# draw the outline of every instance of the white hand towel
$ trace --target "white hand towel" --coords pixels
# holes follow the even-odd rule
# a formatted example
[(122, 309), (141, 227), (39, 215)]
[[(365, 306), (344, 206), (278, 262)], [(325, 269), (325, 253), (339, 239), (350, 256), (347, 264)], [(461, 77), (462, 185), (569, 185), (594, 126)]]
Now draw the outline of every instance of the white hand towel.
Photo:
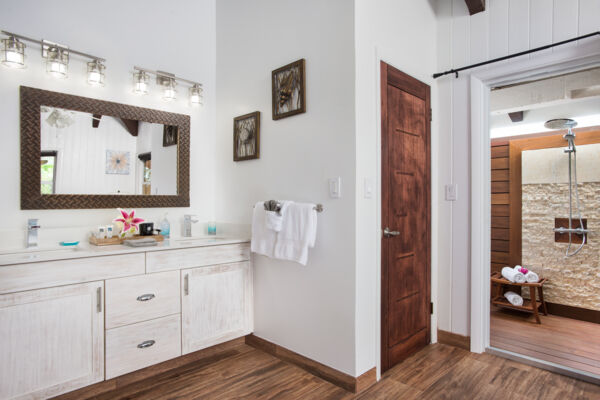
[(267, 229), (270, 229), (277, 232), (281, 231), (283, 223), (283, 219), (287, 209), (292, 202), (290, 201), (281, 201), (281, 209), (279, 212), (271, 211), (266, 211), (266, 225)]
[[(535, 283), (539, 282), (539, 275), (536, 273), (528, 269), (525, 270), (529, 271), (525, 274), (524, 274), (526, 282), (529, 283)], [(522, 267), (523, 266), (518, 265), (513, 268), (518, 272), (522, 272), (520, 271)]]
[(284, 216), (281, 231), (277, 234), (277, 238), (274, 250), (274, 257), (280, 259), (294, 261), (306, 266), (308, 258), (308, 248), (314, 247), (316, 239), (317, 223), (317, 216), (314, 204), (304, 203), (291, 203), (288, 208)]
[(511, 291), (504, 293), (504, 297), (513, 305), (518, 306), (522, 306), (523, 304), (523, 298), (519, 295), (518, 294)]
[(519, 283), (525, 283), (526, 281), (524, 274), (521, 273), (514, 269), (510, 267), (504, 267), (501, 272), (503, 277), (512, 282)]
[(264, 255), (272, 258), (277, 235), (277, 232), (266, 228), (266, 212), (263, 206), (263, 202), (257, 202), (254, 208), (253, 215), (252, 228), (251, 251), (255, 253)]

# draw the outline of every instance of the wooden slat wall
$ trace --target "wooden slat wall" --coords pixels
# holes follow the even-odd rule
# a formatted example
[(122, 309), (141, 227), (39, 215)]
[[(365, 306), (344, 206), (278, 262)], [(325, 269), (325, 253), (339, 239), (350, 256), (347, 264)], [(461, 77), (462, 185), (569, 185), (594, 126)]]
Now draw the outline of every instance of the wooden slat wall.
[(507, 140), (503, 139), (497, 139), (491, 141), (491, 174), (492, 178), (491, 187), (491, 197), (492, 201), (491, 210), (491, 272), (499, 271), (506, 265), (510, 263), (510, 237), (509, 180), (509, 145)]

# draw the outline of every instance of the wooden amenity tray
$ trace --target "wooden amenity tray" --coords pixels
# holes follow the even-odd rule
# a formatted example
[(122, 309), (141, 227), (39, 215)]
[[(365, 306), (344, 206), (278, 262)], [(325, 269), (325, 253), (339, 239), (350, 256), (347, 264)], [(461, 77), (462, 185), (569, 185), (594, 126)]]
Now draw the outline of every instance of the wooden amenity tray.
[(89, 243), (97, 246), (118, 245), (122, 244), (126, 240), (137, 240), (141, 239), (152, 238), (159, 242), (164, 241), (164, 236), (160, 235), (150, 235), (144, 236), (136, 235), (129, 237), (121, 238), (117, 236), (113, 236), (112, 238), (107, 238), (99, 239), (92, 235), (89, 238)]
[[(491, 282), (497, 284), (497, 289), (495, 294), (492, 299), (491, 303), (496, 306), (503, 307), (526, 312), (533, 313), (538, 324), (542, 324), (538, 313), (539, 308), (541, 307), (544, 315), (548, 315), (546, 304), (543, 295), (543, 284), (548, 280), (545, 278), (541, 278), (537, 283), (518, 283), (512, 282), (503, 277), (500, 272), (493, 272), (491, 275)], [(503, 295), (503, 290), (504, 286), (512, 286), (529, 287), (530, 295), (530, 299), (524, 299), (522, 306), (516, 306), (511, 304)], [(539, 294), (539, 302), (536, 298), (536, 287)]]

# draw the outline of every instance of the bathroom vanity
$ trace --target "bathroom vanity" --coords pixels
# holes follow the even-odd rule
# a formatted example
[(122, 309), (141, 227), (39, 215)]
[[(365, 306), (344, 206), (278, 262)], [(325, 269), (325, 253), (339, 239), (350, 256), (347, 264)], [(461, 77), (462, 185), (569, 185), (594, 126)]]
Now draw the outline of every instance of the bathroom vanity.
[(33, 252), (0, 253), (0, 399), (47, 398), (149, 366), (251, 333), (253, 329), (253, 302), (250, 248), (247, 239), (171, 239), (151, 248), (130, 248), (123, 245)]

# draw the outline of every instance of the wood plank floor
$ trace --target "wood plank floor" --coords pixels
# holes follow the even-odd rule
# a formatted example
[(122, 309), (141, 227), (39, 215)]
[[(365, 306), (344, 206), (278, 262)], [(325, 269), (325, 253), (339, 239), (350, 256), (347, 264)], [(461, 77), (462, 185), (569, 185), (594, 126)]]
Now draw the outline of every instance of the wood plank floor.
[[(600, 387), (487, 354), (476, 354), (454, 347), (438, 344), (430, 345), (383, 375), (382, 380), (361, 394), (356, 396), (295, 366), (282, 361), (266, 353), (241, 343), (234, 348), (204, 360), (200, 360), (142, 381), (96, 396), (86, 397), (80, 392), (74, 392), (78, 399), (216, 399), (344, 399), (502, 399), (545, 399), (600, 399)], [(65, 399), (72, 398), (68, 394), (60, 397)]]
[(503, 349), (599, 375), (600, 375), (600, 324), (566, 318), (552, 315), (540, 316), (542, 324), (536, 324), (533, 315), (514, 311), (493, 308), (491, 313), (490, 332), (490, 342), (493, 347)]

